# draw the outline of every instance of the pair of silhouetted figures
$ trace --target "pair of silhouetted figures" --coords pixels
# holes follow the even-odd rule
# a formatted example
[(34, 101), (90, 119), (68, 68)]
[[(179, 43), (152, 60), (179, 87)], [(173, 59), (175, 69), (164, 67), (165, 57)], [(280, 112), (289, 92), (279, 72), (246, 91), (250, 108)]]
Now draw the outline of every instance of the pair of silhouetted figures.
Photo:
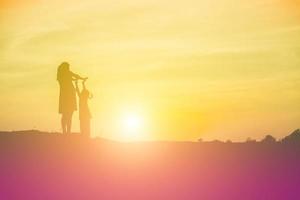
[[(61, 124), (62, 130), (64, 134), (70, 134), (72, 125), (72, 118), (73, 114), (77, 109), (77, 102), (76, 93), (79, 98), (79, 109), (80, 131), (82, 135), (89, 136), (90, 134), (90, 120), (91, 116), (88, 104), (88, 101), (91, 97), (90, 92), (86, 88), (85, 83), (88, 78), (86, 77), (82, 77), (74, 73), (70, 70), (70, 66), (68, 62), (64, 62), (57, 68), (57, 80), (59, 83), (60, 88), (59, 103), (59, 112), (62, 116), (61, 120)], [(78, 84), (79, 79), (82, 81), (82, 90), (80, 91)], [(74, 88), (73, 80), (76, 83)]]

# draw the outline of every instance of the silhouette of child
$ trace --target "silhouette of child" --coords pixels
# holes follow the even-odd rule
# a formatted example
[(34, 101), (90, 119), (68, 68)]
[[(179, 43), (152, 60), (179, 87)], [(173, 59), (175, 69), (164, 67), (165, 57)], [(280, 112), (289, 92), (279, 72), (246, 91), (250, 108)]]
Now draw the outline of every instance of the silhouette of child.
[(81, 134), (88, 137), (90, 136), (90, 123), (91, 115), (88, 104), (88, 100), (92, 98), (92, 96), (88, 90), (86, 89), (85, 82), (86, 81), (85, 79), (82, 83), (82, 91), (80, 92), (77, 81), (75, 81), (76, 92), (77, 92), (79, 99), (79, 112), (80, 128)]

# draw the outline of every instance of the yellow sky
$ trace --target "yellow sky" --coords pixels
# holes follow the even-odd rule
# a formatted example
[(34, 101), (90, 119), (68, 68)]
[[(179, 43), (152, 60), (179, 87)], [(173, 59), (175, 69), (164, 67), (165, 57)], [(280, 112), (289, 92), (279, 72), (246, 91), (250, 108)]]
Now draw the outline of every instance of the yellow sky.
[[(36, 129), (54, 131), (59, 130), (58, 99), (58, 85), (55, 78), (57, 66), (63, 61), (70, 62), (72, 71), (89, 76), (88, 86), (95, 96), (91, 103), (94, 135), (115, 139), (120, 138), (121, 126), (119, 121), (123, 113), (129, 112), (139, 113), (144, 122), (142, 133), (144, 139), (175, 140), (218, 139), (244, 140), (248, 137), (260, 139), (267, 133), (280, 138), (300, 126), (300, 4), (295, 0), (199, 0), (176, 1), (148, 0), (116, 0), (104, 1), (88, 0), (84, 1), (34, 0), (10, 1), (2, 0), (0, 11), (0, 89), (1, 93), (0, 106), (0, 130)], [(78, 130), (78, 116), (74, 115), (75, 130)]]

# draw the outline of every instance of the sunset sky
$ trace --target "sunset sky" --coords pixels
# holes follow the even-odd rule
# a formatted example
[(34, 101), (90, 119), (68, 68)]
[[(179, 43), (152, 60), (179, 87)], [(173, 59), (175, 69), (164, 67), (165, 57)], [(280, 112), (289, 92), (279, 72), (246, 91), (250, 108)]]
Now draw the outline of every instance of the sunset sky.
[[(300, 127), (300, 3), (296, 0), (197, 0), (174, 1), (154, 0), (111, 0), (107, 1), (87, 0), (0, 0), (0, 89), (1, 93), (0, 106), (0, 130), (38, 129), (48, 131), (60, 131), (60, 117), (58, 113), (58, 103), (59, 87), (56, 78), (56, 71), (59, 64), (64, 61), (69, 61), (73, 72), (89, 77), (87, 84), (94, 96), (90, 103), (92, 114), (93, 135), (118, 140), (126, 139), (123, 122), (128, 115), (134, 115), (141, 121), (138, 138), (144, 140), (197, 140), (198, 138), (243, 141), (247, 138), (261, 139), (268, 133), (280, 138)], [(74, 131), (78, 131), (78, 113), (73, 117)]]

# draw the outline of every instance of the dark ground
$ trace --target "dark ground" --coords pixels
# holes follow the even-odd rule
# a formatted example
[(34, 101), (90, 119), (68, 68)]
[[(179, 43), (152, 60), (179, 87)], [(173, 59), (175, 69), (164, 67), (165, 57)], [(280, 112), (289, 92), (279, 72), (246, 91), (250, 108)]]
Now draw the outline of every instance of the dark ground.
[(283, 143), (228, 143), (156, 142), (121, 143), (98, 139), (86, 139), (78, 135), (64, 136), (58, 134), (26, 133), (0, 133), (0, 200), (22, 200), (26, 199), (33, 200), (60, 200), (82, 200), (105, 199), (116, 200), (120, 199), (137, 200), (188, 200), (192, 199), (217, 200), (229, 199), (246, 200), (295, 200), (300, 199), (300, 145)]

